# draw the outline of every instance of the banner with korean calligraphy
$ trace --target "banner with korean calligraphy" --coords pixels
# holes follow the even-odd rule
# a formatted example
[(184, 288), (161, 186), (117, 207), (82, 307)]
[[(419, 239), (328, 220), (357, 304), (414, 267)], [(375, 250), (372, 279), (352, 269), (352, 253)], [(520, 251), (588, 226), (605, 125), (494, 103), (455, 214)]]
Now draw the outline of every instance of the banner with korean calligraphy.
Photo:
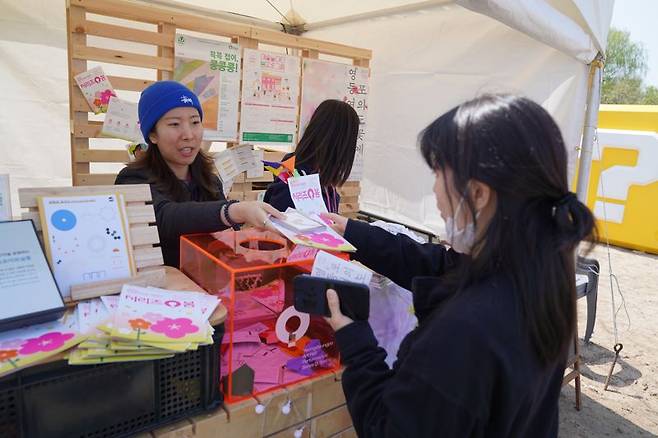
[(363, 172), (363, 157), (366, 128), (366, 118), (368, 106), (367, 100), (369, 91), (369, 69), (361, 67), (313, 59), (304, 59), (303, 63), (300, 126), (300, 136), (302, 135), (314, 111), (321, 102), (328, 99), (336, 99), (349, 103), (356, 111), (360, 120), (359, 132), (357, 142), (357, 149), (351, 174), (349, 180), (360, 180)]
[(195, 93), (200, 100), (203, 111), (204, 140), (236, 141), (238, 132), (238, 109), (240, 86), (240, 50), (237, 44), (193, 37), (188, 35), (176, 34), (174, 80), (181, 82)]
[(266, 52), (252, 49), (244, 49), (243, 58), (244, 69), (240, 126), (240, 142), (250, 144), (263, 145), (270, 149), (285, 151), (293, 151), (296, 140), (300, 69), (300, 58), (279, 53)]

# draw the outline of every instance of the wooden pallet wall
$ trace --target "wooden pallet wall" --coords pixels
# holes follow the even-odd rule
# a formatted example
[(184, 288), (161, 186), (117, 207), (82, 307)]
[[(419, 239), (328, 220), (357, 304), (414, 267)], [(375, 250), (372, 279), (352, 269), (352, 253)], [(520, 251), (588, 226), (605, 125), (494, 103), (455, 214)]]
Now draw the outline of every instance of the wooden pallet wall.
[[(137, 71), (146, 71), (141, 78), (138, 73), (131, 77), (107, 75), (115, 90), (140, 92), (155, 79), (171, 79), (174, 68), (174, 43), (176, 31), (192, 31), (229, 39), (244, 48), (258, 48), (263, 45), (285, 48), (299, 56), (309, 58), (318, 58), (322, 55), (333, 55), (349, 60), (355, 65), (368, 67), (372, 54), (370, 50), (302, 37), (258, 27), (207, 16), (175, 6), (152, 5), (144, 1), (112, 0), (67, 0), (67, 33), (69, 76), (71, 160), (73, 185), (93, 185), (112, 184), (116, 174), (97, 172), (93, 169), (95, 163), (126, 163), (129, 157), (125, 150), (90, 148), (90, 139), (100, 138), (102, 122), (94, 117), (82, 93), (75, 83), (74, 76), (87, 70), (89, 61), (133, 67), (138, 67)], [(267, 177), (253, 179), (243, 178), (232, 192), (232, 197), (239, 199), (256, 199)], [(358, 211), (359, 182), (350, 182), (340, 189), (345, 193), (340, 209), (344, 214), (353, 215)], [(151, 47), (153, 55), (124, 50), (126, 43), (140, 43), (139, 47)], [(103, 40), (102, 47), (93, 41), (98, 41)]]

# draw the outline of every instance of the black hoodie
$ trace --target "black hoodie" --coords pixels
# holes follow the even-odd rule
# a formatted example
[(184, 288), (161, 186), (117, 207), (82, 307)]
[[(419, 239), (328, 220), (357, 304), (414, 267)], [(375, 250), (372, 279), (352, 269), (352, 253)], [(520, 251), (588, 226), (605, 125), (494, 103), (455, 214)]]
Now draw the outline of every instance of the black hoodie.
[(420, 324), (402, 342), (392, 370), (385, 362), (386, 352), (379, 348), (368, 322), (354, 322), (336, 332), (336, 339), (346, 368), (342, 376), (342, 384), (355, 429), (361, 438), (416, 437), (556, 437), (558, 430), (558, 401), (567, 358), (559, 358), (545, 366), (540, 363), (529, 339), (527, 325), (522, 318), (519, 299), (509, 279), (500, 274), (485, 279), (456, 294), (441, 283), (439, 276), (457, 266), (463, 256), (436, 244), (419, 244), (403, 235), (395, 236), (379, 228), (360, 222), (349, 220), (344, 237), (358, 248), (354, 258), (413, 292), (414, 308)]

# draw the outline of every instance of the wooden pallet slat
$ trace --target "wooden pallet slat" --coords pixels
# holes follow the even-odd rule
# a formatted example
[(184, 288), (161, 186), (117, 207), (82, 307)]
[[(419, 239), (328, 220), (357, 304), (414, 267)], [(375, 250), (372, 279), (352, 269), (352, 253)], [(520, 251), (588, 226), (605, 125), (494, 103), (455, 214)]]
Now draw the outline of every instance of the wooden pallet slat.
[(125, 77), (108, 75), (107, 77), (110, 82), (115, 89), (139, 92), (144, 91), (142, 90), (156, 81)]
[(138, 270), (143, 269), (149, 267), (154, 267), (162, 265), (164, 264), (162, 253), (160, 247), (152, 247), (147, 247), (134, 248), (133, 254), (136, 266)]
[(116, 178), (116, 174), (106, 173), (88, 174), (84, 174), (80, 173), (82, 174), (78, 174), (78, 180), (80, 186), (84, 186), (109, 185), (113, 184)]
[(126, 150), (84, 149), (77, 149), (74, 154), (74, 158), (76, 163), (85, 162), (119, 163), (127, 163), (129, 160), (129, 155)]
[(87, 20), (83, 25), (77, 26), (74, 30), (75, 33), (80, 33), (114, 39), (154, 45), (164, 47), (169, 47), (173, 48), (175, 42), (167, 36), (159, 33), (138, 29)]
[[(126, 203), (135, 202), (146, 202), (151, 200), (151, 194), (149, 185), (135, 184), (118, 186), (110, 185), (98, 185), (84, 188), (84, 195), (97, 195), (121, 192)], [(19, 203), (22, 208), (38, 208), (37, 198), (40, 196), (75, 196), (81, 193), (78, 187), (44, 187), (42, 188), (25, 188), (19, 189)]]
[(136, 67), (149, 68), (155, 68), (162, 70), (173, 71), (174, 65), (174, 58), (164, 58), (111, 49), (107, 49), (87, 46), (73, 45), (73, 51), (72, 55), (74, 59), (88, 60)]

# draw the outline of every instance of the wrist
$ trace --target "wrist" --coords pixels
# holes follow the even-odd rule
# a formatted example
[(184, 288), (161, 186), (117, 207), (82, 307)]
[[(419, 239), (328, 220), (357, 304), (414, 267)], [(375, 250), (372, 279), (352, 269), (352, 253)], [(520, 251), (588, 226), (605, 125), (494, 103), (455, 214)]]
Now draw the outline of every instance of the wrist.
[(233, 201), (228, 201), (223, 210), (224, 212), (224, 218), (227, 225), (235, 230), (239, 230), (241, 224), (245, 222), (242, 217), (242, 209), (238, 201), (232, 200)]

